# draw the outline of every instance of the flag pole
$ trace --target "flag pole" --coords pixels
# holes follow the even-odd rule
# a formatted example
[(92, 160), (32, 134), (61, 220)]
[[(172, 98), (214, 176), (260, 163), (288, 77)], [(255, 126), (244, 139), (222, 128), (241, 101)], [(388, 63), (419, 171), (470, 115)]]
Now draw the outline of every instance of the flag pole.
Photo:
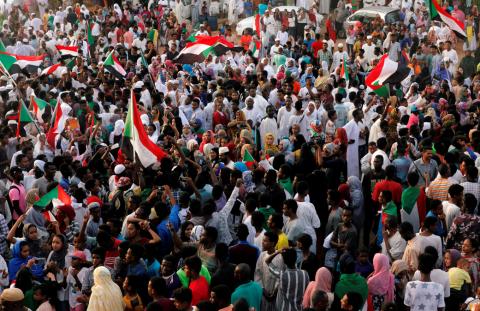
[(13, 78), (5, 67), (3, 63), (1, 61), (0, 63), (1, 67), (4, 72), (5, 75), (10, 79), (12, 83), (15, 87), (16, 89), (17, 87), (17, 85)]

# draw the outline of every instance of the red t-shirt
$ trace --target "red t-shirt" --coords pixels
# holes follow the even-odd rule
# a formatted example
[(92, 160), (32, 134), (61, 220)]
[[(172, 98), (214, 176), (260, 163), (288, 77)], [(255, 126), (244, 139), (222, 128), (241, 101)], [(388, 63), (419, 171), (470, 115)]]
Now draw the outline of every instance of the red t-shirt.
[(210, 296), (209, 291), (209, 285), (207, 281), (204, 276), (199, 276), (199, 278), (195, 280), (191, 280), (189, 286), (192, 292), (192, 306), (196, 306), (199, 302), (206, 300), (208, 300)]
[(318, 51), (322, 49), (323, 49), (323, 42), (321, 41), (316, 41), (314, 42), (313, 42), (311, 47), (312, 49), (314, 59), (318, 57)]
[(400, 204), (401, 200), (402, 191), (403, 191), (401, 184), (398, 183), (394, 181), (387, 180), (383, 180), (383, 181), (377, 183), (374, 188), (372, 194), (372, 200), (376, 202), (378, 202), (378, 198), (381, 192), (385, 190), (387, 190), (391, 191), (392, 195), (392, 199), (397, 205)]

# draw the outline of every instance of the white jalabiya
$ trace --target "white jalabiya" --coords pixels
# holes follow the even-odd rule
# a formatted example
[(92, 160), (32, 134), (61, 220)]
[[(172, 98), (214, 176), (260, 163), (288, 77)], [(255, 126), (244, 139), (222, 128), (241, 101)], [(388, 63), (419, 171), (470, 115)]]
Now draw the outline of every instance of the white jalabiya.
[(87, 310), (88, 311), (123, 311), (124, 307), (123, 296), (121, 290), (117, 284), (113, 282), (110, 271), (106, 267), (100, 266), (95, 269), (93, 274), (94, 278), (94, 285), (92, 288), (92, 292)]
[(354, 140), (353, 144), (348, 144), (347, 151), (347, 168), (348, 176), (355, 176), (360, 177), (359, 157), (358, 150), (359, 146), (358, 142), (359, 140), (360, 128), (355, 120), (351, 120), (344, 126), (347, 136), (348, 140)]

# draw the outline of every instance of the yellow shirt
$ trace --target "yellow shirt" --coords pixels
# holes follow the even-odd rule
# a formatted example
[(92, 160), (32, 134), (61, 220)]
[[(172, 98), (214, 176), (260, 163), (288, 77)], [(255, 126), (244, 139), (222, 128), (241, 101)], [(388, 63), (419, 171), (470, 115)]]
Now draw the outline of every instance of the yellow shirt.
[(283, 233), (280, 233), (278, 237), (279, 237), (276, 247), (276, 250), (279, 250), (290, 247), (289, 246), (288, 239), (286, 234), (282, 232)]
[(450, 287), (457, 290), (461, 290), (462, 287), (464, 283), (471, 284), (471, 279), (469, 273), (464, 270), (457, 267), (454, 267), (449, 269), (448, 274), (449, 275)]

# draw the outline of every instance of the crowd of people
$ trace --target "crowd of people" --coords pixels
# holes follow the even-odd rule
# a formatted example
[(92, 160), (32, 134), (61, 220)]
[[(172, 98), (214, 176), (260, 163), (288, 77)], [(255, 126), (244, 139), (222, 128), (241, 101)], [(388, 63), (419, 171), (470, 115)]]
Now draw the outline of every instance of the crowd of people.
[[(282, 1), (233, 1), (219, 5), (215, 1), (128, 2), (94, 7), (67, 1), (56, 8), (48, 1), (32, 0), (1, 5), (0, 104), (0, 310), (76, 311), (305, 310), (441, 311), (480, 310), (480, 182), (480, 69), (478, 0), (444, 1), (438, 3), (464, 26), (466, 37), (458, 37), (446, 24), (431, 21), (426, 1), (401, 0), (389, 4), (400, 8), (398, 21), (387, 23), (380, 15), (350, 25), (343, 22), (355, 7), (348, 1)], [(242, 48), (241, 53), (232, 48), (223, 55), (204, 55), (205, 61), (192, 64), (177, 63), (179, 52), (198, 36), (220, 36)], [(144, 167), (136, 154), (143, 151), (131, 145), (131, 119), (126, 119), (133, 96), (138, 104), (140, 131), (165, 152), (154, 165)], [(366, 78), (386, 53), (391, 61), (411, 72), (403, 81), (385, 86), (389, 91), (383, 96), (367, 85)], [(32, 56), (45, 55), (40, 69), (12, 73), (3, 55)], [(236, 35), (235, 24), (259, 11), (258, 25)], [(79, 55), (73, 58), (60, 54), (56, 46), (78, 47)], [(114, 55), (125, 76), (116, 76), (106, 55)], [(274, 6), (286, 4), (302, 7), (297, 11), (282, 11)], [(41, 69), (60, 63), (62, 70), (44, 73)], [(217, 25), (211, 23), (219, 13), (227, 17)]]

